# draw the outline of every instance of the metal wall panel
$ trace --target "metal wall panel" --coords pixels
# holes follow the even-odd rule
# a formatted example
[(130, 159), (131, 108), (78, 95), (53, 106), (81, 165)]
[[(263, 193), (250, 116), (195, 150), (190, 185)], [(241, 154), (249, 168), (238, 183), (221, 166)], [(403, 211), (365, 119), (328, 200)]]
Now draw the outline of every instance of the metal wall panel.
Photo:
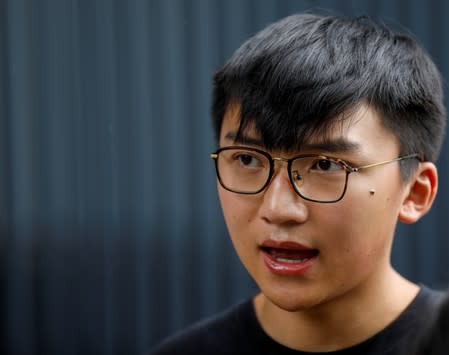
[[(0, 258), (2, 354), (139, 354), (169, 333), (251, 294), (256, 290), (234, 253), (227, 235), (216, 195), (213, 165), (208, 156), (214, 145), (209, 115), (211, 74), (246, 38), (269, 23), (294, 12), (314, 9), (349, 15), (367, 14), (400, 28), (408, 28), (431, 53), (447, 81), (449, 74), (448, 21), (449, 1), (389, 0), (355, 1), (245, 0), (0, 0)], [(438, 198), (432, 211), (415, 226), (399, 226), (393, 254), (395, 266), (412, 280), (443, 288), (449, 281), (449, 201), (449, 144), (446, 140), (439, 163), (441, 184)]]

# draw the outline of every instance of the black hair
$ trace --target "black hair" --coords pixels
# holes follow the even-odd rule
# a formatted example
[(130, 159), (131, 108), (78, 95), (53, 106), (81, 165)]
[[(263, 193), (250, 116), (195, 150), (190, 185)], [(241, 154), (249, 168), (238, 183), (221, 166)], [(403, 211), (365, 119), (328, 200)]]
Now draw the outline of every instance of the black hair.
[[(338, 119), (350, 117), (352, 111), (364, 103), (379, 113), (384, 125), (394, 133), (399, 142), (401, 155), (420, 153), (425, 160), (436, 161), (444, 138), (446, 115), (443, 99), (442, 81), (439, 71), (423, 48), (409, 35), (397, 32), (366, 17), (350, 18), (309, 14), (296, 14), (273, 23), (249, 39), (238, 48), (226, 63), (217, 70), (214, 76), (212, 107), (213, 125), (218, 142), (224, 113), (231, 102), (237, 102), (240, 106), (240, 126), (238, 136), (252, 123), (261, 136), (264, 145), (267, 149), (298, 150), (304, 140), (314, 134), (327, 132)], [(407, 177), (411, 172), (402, 167), (403, 176)]]

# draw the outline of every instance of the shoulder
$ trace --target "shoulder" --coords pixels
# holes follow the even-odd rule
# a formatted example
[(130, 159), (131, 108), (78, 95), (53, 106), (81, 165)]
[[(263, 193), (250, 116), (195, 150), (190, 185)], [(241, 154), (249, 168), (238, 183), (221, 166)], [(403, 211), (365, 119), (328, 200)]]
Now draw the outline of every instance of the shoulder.
[[(436, 314), (441, 303), (444, 297), (444, 292), (432, 289), (431, 289), (424, 285), (420, 285), (420, 290), (415, 298), (412, 302), (395, 322), (395, 329), (406, 334), (413, 335), (425, 328), (431, 318)], [(410, 329), (414, 329), (414, 331), (410, 331)]]
[(238, 351), (241, 344), (241, 339), (245, 338), (250, 330), (246, 328), (245, 324), (253, 323), (252, 318), (254, 314), (252, 300), (248, 299), (240, 303), (229, 308), (214, 316), (198, 322), (180, 331), (165, 339), (152, 350), (148, 355), (179, 354), (230, 354)]
[(424, 285), (420, 284), (420, 291), (417, 298), (419, 299), (426, 300), (424, 301), (432, 306), (439, 306), (442, 301), (446, 296), (446, 292), (441, 290), (432, 289)]
[(410, 355), (416, 346), (416, 339), (420, 338), (434, 318), (438, 312), (441, 304), (444, 298), (444, 292), (432, 289), (420, 284), (420, 290), (413, 301), (401, 315), (389, 328), (384, 334), (384, 339), (387, 343), (392, 345), (392, 349), (396, 349), (391, 353), (398, 354)]
[(436, 302), (437, 306), (428, 316), (428, 321), (426, 327), (418, 333), (413, 342), (411, 342), (411, 351), (409, 348), (405, 354), (409, 355), (411, 354), (415, 355), (438, 354), (447, 354), (449, 347), (449, 339), (447, 335), (449, 334), (449, 291), (444, 293), (440, 293)]
[(410, 355), (415, 346), (415, 340), (427, 327), (430, 321), (437, 312), (444, 297), (444, 293), (429, 288), (420, 284), (420, 290), (414, 299), (402, 313), (389, 325), (381, 331), (365, 341), (355, 346), (350, 353), (365, 354), (385, 354), (398, 355), (396, 354)]
[(408, 308), (408, 314), (414, 314), (418, 319), (421, 318), (428, 319), (428, 317), (435, 313), (439, 308), (446, 294), (442, 291), (431, 289), (424, 285), (420, 285), (420, 290), (416, 298)]

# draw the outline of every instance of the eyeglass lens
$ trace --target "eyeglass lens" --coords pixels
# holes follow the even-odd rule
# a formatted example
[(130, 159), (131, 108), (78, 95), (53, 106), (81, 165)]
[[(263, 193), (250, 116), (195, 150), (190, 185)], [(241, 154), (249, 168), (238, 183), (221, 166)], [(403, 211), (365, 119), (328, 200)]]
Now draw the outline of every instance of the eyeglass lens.
[[(295, 189), (302, 197), (313, 200), (325, 202), (338, 200), (344, 192), (346, 184), (347, 174), (343, 165), (336, 161), (318, 156), (301, 157), (291, 161), (289, 173), (290, 179)], [(256, 151), (240, 149), (229, 149), (221, 151), (217, 160), (217, 168), (221, 184), (227, 189), (239, 193), (256, 193), (260, 191), (264, 188), (271, 176), (271, 166), (270, 159), (266, 156)]]

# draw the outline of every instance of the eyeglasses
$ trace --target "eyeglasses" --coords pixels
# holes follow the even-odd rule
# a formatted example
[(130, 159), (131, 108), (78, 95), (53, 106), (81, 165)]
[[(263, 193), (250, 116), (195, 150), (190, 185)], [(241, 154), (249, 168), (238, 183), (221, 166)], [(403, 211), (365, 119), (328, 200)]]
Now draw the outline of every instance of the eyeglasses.
[(306, 200), (323, 203), (333, 203), (342, 199), (346, 191), (349, 174), (365, 169), (407, 159), (420, 159), (420, 154), (411, 154), (389, 160), (358, 167), (353, 167), (341, 159), (314, 154), (303, 154), (291, 158), (273, 157), (268, 153), (259, 149), (241, 146), (227, 146), (219, 149), (209, 155), (215, 162), (217, 178), (222, 187), (229, 191), (241, 194), (257, 194), (266, 188), (270, 182), (275, 170), (274, 161), (283, 161), (287, 163), (287, 168), (290, 181), (297, 194)]

